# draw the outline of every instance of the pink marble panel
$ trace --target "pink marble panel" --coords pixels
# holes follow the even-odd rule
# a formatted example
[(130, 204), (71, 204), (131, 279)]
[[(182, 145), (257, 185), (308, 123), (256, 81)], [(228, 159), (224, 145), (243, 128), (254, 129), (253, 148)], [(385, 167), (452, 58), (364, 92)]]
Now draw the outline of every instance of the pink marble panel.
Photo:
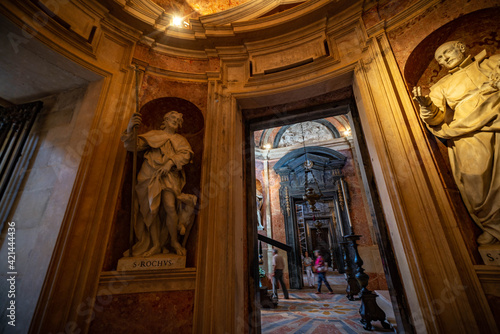
[(199, 108), (204, 115), (206, 114), (207, 106), (208, 84), (206, 83), (183, 82), (173, 81), (160, 76), (150, 75), (146, 73), (143, 78), (140, 93), (139, 92), (140, 106), (141, 106), (154, 99), (166, 97), (175, 97), (184, 99), (191, 102)]
[(347, 186), (350, 199), (349, 206), (349, 211), (354, 232), (356, 234), (362, 235), (362, 238), (358, 242), (359, 245), (373, 245), (366, 215), (366, 208), (363, 199), (363, 194), (364, 190), (362, 187), (362, 181), (355, 168), (351, 150), (340, 150), (339, 152), (347, 157), (346, 164), (342, 170), (345, 182)]
[(103, 334), (126, 333), (132, 334), (155, 333), (175, 333), (179, 334), (188, 333), (192, 333), (193, 321), (194, 299), (194, 291), (189, 290), (187, 291), (176, 291), (164, 292), (115, 295), (110, 296), (109, 304), (99, 306), (101, 307), (95, 311), (95, 317), (90, 325), (89, 334)]

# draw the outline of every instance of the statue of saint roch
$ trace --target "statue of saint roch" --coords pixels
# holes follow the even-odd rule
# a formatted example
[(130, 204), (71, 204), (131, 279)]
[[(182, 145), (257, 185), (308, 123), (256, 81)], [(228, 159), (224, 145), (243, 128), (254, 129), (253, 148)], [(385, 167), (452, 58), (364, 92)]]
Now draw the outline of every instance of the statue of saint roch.
[[(138, 136), (136, 141), (133, 135), (133, 128), (141, 124), (141, 114), (133, 114), (122, 137), (126, 150), (133, 151), (137, 142), (137, 151), (144, 151), (144, 161), (138, 173), (135, 187), (138, 205), (138, 214), (134, 229), (137, 241), (132, 248), (132, 256), (150, 257), (157, 254), (164, 254), (169, 253), (171, 248), (177, 255), (186, 256), (186, 250), (178, 239), (178, 235), (184, 235), (192, 223), (197, 196), (181, 192), (186, 182), (186, 177), (183, 167), (190, 162), (193, 156), (192, 148), (185, 137), (177, 133), (183, 122), (182, 114), (176, 111), (170, 111), (164, 115), (161, 130), (152, 130)], [(127, 256), (129, 250), (123, 254)]]

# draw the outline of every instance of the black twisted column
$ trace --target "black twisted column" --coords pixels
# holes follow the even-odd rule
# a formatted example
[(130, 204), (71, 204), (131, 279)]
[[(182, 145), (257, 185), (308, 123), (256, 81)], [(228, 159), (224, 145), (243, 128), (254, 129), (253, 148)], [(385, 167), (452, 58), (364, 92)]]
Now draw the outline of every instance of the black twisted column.
[(344, 255), (344, 264), (345, 276), (347, 283), (346, 293), (346, 297), (351, 301), (355, 301), (354, 295), (357, 295), (361, 289), (359, 283), (355, 277), (352, 267), (351, 262), (351, 258), (349, 255), (349, 250), (348, 248), (349, 242), (345, 241), (340, 242), (343, 249)]
[(377, 305), (376, 298), (378, 295), (367, 289), (369, 277), (364, 271), (363, 267), (363, 261), (360, 256), (358, 250), (357, 240), (362, 236), (358, 235), (349, 235), (344, 237), (345, 239), (349, 241), (354, 250), (355, 257), (354, 262), (358, 269), (355, 276), (361, 287), (361, 304), (359, 312), (361, 317), (361, 322), (364, 326), (364, 330), (372, 330), (371, 321), (380, 321), (383, 328), (389, 330), (392, 326), (386, 320), (385, 312)]

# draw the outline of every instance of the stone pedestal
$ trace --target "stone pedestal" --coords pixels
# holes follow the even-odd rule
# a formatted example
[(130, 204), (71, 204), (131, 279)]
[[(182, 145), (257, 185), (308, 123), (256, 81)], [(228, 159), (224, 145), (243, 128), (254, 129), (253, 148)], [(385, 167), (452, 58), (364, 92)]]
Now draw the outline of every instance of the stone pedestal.
[(182, 256), (174, 254), (158, 254), (148, 257), (122, 257), (118, 262), (117, 271), (135, 271), (156, 270), (175, 269), (182, 268), (186, 268), (186, 256)]
[(500, 244), (496, 244), (494, 245), (489, 245), (479, 246), (478, 249), (480, 253), (485, 265), (491, 265), (500, 266)]

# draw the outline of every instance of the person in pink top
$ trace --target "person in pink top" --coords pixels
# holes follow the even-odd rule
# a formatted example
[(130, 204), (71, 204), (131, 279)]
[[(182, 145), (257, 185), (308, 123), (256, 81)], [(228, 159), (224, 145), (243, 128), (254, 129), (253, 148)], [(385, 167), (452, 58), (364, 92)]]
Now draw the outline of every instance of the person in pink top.
[(326, 279), (325, 274), (328, 268), (319, 250), (315, 250), (314, 252), (316, 259), (315, 264), (315, 268), (317, 275), (318, 281), (318, 285), (316, 294), (321, 294), (321, 290), (322, 282), (324, 282), (326, 287), (329, 291), (329, 294), (333, 294), (333, 291), (330, 286), (327, 280)]

